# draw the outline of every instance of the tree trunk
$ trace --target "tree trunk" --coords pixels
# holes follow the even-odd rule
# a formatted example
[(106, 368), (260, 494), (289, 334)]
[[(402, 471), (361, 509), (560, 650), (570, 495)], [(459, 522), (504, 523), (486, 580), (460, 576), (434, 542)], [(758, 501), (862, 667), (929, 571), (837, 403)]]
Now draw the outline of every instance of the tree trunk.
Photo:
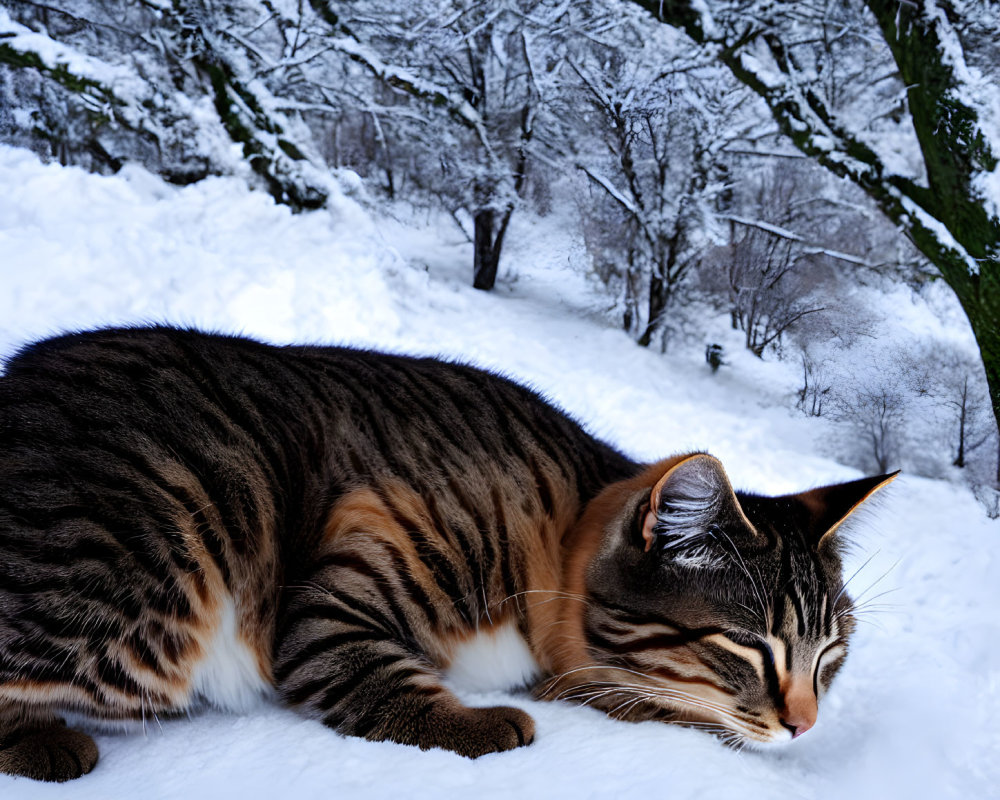
[(643, 347), (648, 347), (652, 340), (653, 336), (662, 323), (662, 318), (666, 307), (668, 294), (663, 277), (654, 268), (650, 274), (647, 323), (645, 329), (636, 342)]
[(473, 287), (482, 290), (491, 290), (495, 284), (505, 234), (513, 213), (512, 207), (504, 211), (497, 226), (496, 221), (497, 213), (491, 209), (482, 209), (474, 213), (474, 272)]
[(963, 384), (959, 409), (959, 425), (957, 455), (952, 465), (961, 468), (965, 467), (965, 450), (967, 414), (969, 389), (968, 384), (969, 380), (967, 375)]
[(473, 285), (475, 289), (490, 290), (494, 288), (498, 265), (498, 259), (493, 246), (495, 212), (489, 209), (484, 209), (477, 212), (474, 216), (474, 276)]

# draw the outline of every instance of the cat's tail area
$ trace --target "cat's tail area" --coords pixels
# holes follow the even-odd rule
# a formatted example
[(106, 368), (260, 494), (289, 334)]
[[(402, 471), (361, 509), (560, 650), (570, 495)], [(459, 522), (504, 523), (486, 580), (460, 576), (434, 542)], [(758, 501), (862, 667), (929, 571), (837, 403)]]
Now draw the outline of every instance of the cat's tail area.
[(52, 782), (63, 782), (80, 777), (93, 769), (98, 759), (98, 747), (90, 736), (67, 727), (62, 720), (48, 713), (35, 712), (12, 706), (0, 706), (0, 773)]

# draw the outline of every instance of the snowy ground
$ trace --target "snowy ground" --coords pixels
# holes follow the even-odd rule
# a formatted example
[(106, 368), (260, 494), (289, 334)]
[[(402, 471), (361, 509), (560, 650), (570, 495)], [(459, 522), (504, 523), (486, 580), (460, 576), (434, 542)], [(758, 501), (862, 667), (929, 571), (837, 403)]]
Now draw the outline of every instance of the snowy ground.
[[(331, 211), (295, 217), (235, 179), (213, 179), (178, 190), (133, 167), (110, 179), (39, 162), (28, 152), (0, 148), (0, 358), (27, 341), (63, 330), (137, 321), (163, 321), (252, 334), (271, 341), (350, 342), (409, 352), (447, 354), (499, 369), (540, 388), (599, 434), (638, 458), (651, 458), (703, 447), (721, 457), (738, 487), (777, 493), (856, 476), (820, 454), (814, 425), (787, 412), (780, 397), (791, 388), (784, 371), (733, 355), (733, 365), (714, 376), (689, 352), (667, 358), (642, 350), (602, 320), (585, 282), (566, 266), (578, 254), (563, 225), (526, 222), (509, 240), (512, 269), (497, 291), (488, 295), (469, 288), (469, 253), (456, 229), (416, 229), (388, 220), (375, 221), (348, 197), (335, 202)], [(102, 760), (93, 774), (63, 788), (0, 776), (2, 798), (109, 798), (140, 792), (149, 800), (172, 797), (308, 798), (587, 797), (755, 798), (1000, 797), (1000, 524), (988, 522), (966, 489), (904, 475), (855, 526), (851, 571), (872, 557), (851, 585), (875, 601), (811, 733), (779, 753), (732, 752), (703, 734), (656, 724), (619, 724), (590, 709), (495, 694), (466, 694), (471, 704), (513, 703), (531, 711), (539, 727), (532, 747), (471, 762), (451, 754), (347, 739), (272, 705), (242, 718), (207, 711), (193, 719), (149, 723), (145, 733), (98, 736)]]

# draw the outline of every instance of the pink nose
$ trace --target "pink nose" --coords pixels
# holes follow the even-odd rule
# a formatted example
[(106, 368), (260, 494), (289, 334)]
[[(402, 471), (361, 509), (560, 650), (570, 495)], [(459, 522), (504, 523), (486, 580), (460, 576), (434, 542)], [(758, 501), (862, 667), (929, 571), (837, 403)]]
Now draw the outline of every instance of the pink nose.
[(793, 739), (797, 738), (813, 727), (813, 723), (806, 722), (804, 721), (799, 724), (783, 719), (781, 724), (791, 731)]
[(802, 681), (794, 681), (785, 694), (785, 707), (781, 716), (781, 722), (792, 734), (793, 739), (808, 731), (816, 722), (818, 710), (816, 697), (813, 693), (810, 685)]

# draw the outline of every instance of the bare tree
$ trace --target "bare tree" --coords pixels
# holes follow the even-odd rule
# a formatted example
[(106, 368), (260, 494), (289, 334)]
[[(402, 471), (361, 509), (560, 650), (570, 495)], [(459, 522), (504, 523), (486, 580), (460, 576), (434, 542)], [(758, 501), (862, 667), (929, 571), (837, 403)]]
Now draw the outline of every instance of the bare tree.
[(473, 286), (488, 290), (494, 285), (509, 224), (524, 195), (535, 152), (545, 148), (544, 128), (554, 122), (547, 108), (558, 88), (559, 74), (569, 49), (564, 44), (592, 25), (590, 3), (572, 5), (544, 0), (508, 0), (487, 4), (461, 0), (403, 6), (374, 0), (363, 8), (348, 4), (338, 5), (335, 26), (354, 38), (349, 52), (373, 77), (412, 99), (404, 114), (380, 110), (397, 150), (411, 153), (412, 179), (459, 221), (466, 213), (472, 227), (465, 231), (473, 245)]
[(824, 311), (824, 307), (810, 300), (804, 289), (803, 273), (806, 260), (796, 249), (793, 242), (762, 230), (749, 229), (726, 250), (726, 273), (728, 281), (730, 309), (733, 325), (744, 331), (746, 347), (760, 359), (767, 347), (779, 344), (782, 336), (804, 317)]
[(834, 401), (833, 418), (854, 432), (855, 438), (850, 448), (867, 466), (884, 473), (899, 463), (906, 413), (907, 394), (903, 379), (899, 372), (883, 364), (881, 368), (856, 382), (838, 386)]
[(744, 331), (746, 348), (761, 358), (768, 347), (780, 349), (784, 336), (798, 328), (807, 317), (815, 324), (828, 305), (823, 298), (833, 295), (838, 273), (829, 266), (833, 259), (864, 263), (864, 259), (827, 246), (825, 240), (839, 237), (839, 230), (829, 227), (826, 215), (817, 213), (812, 199), (821, 195), (822, 183), (809, 171), (788, 166), (778, 167), (771, 165), (756, 178), (743, 181), (736, 189), (732, 201), (733, 212), (726, 215), (730, 223), (729, 244), (713, 251), (700, 276), (700, 282), (728, 311), (733, 328)]
[(796, 406), (807, 415), (819, 417), (823, 415), (824, 407), (828, 400), (833, 386), (833, 380), (828, 373), (826, 360), (812, 352), (807, 343), (802, 343), (799, 349), (799, 355), (802, 368), (802, 388), (798, 390)]
[(577, 96), (568, 96), (592, 109), (604, 147), (604, 154), (577, 154), (577, 164), (603, 202), (594, 213), (614, 232), (605, 241), (616, 245), (617, 267), (607, 271), (620, 279), (623, 287), (623, 324), (642, 347), (658, 339), (664, 347), (671, 313), (708, 245), (725, 234), (715, 215), (726, 190), (724, 149), (749, 123), (738, 118), (749, 95), (717, 80), (717, 75), (708, 75), (703, 64), (680, 51), (666, 71), (659, 59), (654, 64), (617, 57), (600, 59), (600, 66), (571, 63), (581, 88)]
[(951, 424), (951, 433), (948, 437), (952, 457), (951, 464), (959, 469), (968, 467), (971, 456), (993, 440), (995, 434), (990, 419), (989, 395), (980, 363), (968, 354), (946, 344), (938, 343), (921, 353), (912, 355), (908, 363), (911, 386), (918, 396), (938, 406), (945, 411)]
[(834, 272), (834, 280), (821, 286), (823, 301), (831, 305), (823, 313), (807, 317), (795, 329), (792, 339), (801, 367), (802, 385), (796, 396), (796, 406), (807, 415), (819, 417), (832, 410), (837, 385), (850, 380), (850, 369), (843, 367), (869, 350), (872, 342), (876, 341), (879, 319), (869, 303), (862, 299), (854, 299), (844, 288), (848, 281), (838, 281)]

